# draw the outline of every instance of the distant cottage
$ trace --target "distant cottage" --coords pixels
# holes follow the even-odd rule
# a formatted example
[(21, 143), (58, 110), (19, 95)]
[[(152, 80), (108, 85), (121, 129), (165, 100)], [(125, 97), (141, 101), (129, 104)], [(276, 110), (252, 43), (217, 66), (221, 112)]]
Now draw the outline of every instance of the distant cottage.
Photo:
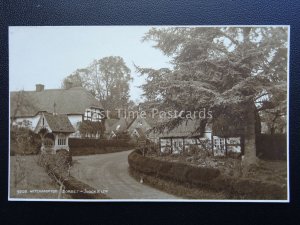
[(152, 128), (148, 120), (142, 117), (138, 116), (134, 118), (130, 124), (129, 124), (127, 129), (131, 138), (136, 139), (145, 139), (146, 137), (146, 132)]
[(139, 116), (137, 116), (132, 119), (122, 117), (115, 122), (109, 127), (108, 126), (106, 130), (108, 139), (113, 139), (123, 135), (126, 134), (131, 138), (133, 139), (146, 138), (146, 137), (145, 133), (152, 128), (149, 124), (149, 123), (146, 119)]
[(12, 125), (27, 127), (33, 130), (35, 130), (42, 113), (50, 113), (60, 115), (66, 115), (73, 127), (75, 131), (71, 136), (74, 137), (80, 137), (79, 124), (84, 121), (101, 121), (103, 118), (103, 108), (100, 102), (95, 99), (87, 90), (81, 87), (74, 87), (70, 88), (68, 85), (66, 89), (45, 89), (43, 84), (36, 84), (36, 91), (28, 91), (10, 92), (10, 117)]

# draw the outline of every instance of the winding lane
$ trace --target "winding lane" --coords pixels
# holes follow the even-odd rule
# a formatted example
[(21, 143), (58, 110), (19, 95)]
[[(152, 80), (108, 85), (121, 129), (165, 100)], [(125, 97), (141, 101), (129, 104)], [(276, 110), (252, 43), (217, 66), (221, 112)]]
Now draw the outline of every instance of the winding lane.
[(141, 183), (137, 181), (129, 175), (128, 169), (129, 167), (127, 158), (131, 151), (124, 151), (122, 152), (104, 154), (84, 156), (79, 156), (73, 157), (74, 165), (71, 171), (71, 175), (93, 187), (99, 190), (107, 191), (106, 195), (114, 199), (177, 199), (178, 197), (171, 195), (146, 185)]

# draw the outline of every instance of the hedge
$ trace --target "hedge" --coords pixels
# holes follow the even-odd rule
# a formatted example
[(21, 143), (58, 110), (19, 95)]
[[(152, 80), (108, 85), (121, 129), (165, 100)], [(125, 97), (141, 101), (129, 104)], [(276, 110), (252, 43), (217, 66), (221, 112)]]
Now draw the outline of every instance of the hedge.
[(127, 139), (107, 140), (101, 139), (86, 139), (70, 138), (69, 141), (70, 151), (73, 156), (89, 155), (96, 154), (101, 154), (117, 152), (129, 150), (134, 148), (135, 144), (131, 142)]
[(256, 140), (257, 156), (262, 159), (269, 160), (286, 160), (287, 149), (287, 145), (286, 134), (272, 134), (274, 135), (266, 134), (260, 134), (256, 136)]
[(220, 175), (220, 171), (214, 168), (210, 168), (196, 167), (184, 164), (171, 162), (165, 162), (158, 160), (145, 157), (141, 156), (137, 151), (133, 151), (128, 157), (129, 166), (136, 170), (147, 174), (174, 180), (176, 181), (185, 182), (196, 184), (201, 183), (206, 183)]
[(105, 140), (106, 139), (85, 139), (73, 138), (69, 138), (69, 146), (70, 148), (75, 147), (95, 147), (99, 148), (108, 147), (133, 147), (134, 145), (132, 142), (131, 144), (129, 139)]
[(45, 168), (51, 178), (60, 185), (60, 181), (64, 185), (66, 193), (70, 195), (75, 199), (108, 199), (109, 197), (104, 194), (100, 192), (98, 194), (97, 190), (71, 176), (69, 176), (68, 171), (69, 166), (72, 162), (72, 158), (69, 152), (65, 150), (58, 150), (56, 154), (41, 154), (38, 163), (41, 166)]
[(259, 180), (242, 178), (234, 178), (222, 176), (219, 170), (214, 168), (210, 168), (196, 167), (180, 163), (162, 161), (155, 159), (142, 156), (137, 149), (130, 154), (129, 153), (128, 160), (130, 168), (140, 173), (168, 180), (172, 180), (181, 184), (185, 183), (202, 188), (204, 187), (218, 191), (226, 191), (233, 198), (264, 199), (286, 199), (287, 195), (287, 189), (278, 184), (267, 182), (263, 182)]
[[(72, 198), (77, 199), (109, 199), (109, 197), (104, 194), (100, 193), (97, 193), (97, 190), (82, 182), (71, 176), (70, 176), (62, 182), (65, 187), (66, 194), (68, 194), (72, 196)], [(57, 177), (60, 175), (55, 172), (51, 172)]]
[(70, 151), (72, 156), (82, 156), (87, 155), (100, 154), (104, 154), (118, 152), (125, 151), (133, 149), (133, 147), (104, 147), (100, 148), (96, 147), (73, 147), (69, 149), (71, 150)]

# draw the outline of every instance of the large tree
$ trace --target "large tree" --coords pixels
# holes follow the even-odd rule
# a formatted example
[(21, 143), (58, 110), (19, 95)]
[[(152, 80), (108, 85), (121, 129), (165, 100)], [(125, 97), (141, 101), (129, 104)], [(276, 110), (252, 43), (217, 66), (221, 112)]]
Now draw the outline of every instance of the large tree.
[[(147, 83), (142, 87), (148, 102), (153, 106), (167, 110), (199, 111), (204, 108), (212, 110), (214, 121), (223, 116), (232, 123), (238, 123), (244, 127), (245, 146), (244, 153), (245, 165), (256, 163), (255, 130), (255, 116), (260, 111), (277, 107), (281, 111), (286, 111), (287, 63), (287, 28), (281, 27), (216, 27), (212, 28), (206, 27), (175, 27), (171, 28), (152, 28), (145, 34), (143, 41), (154, 41), (154, 47), (160, 50), (166, 55), (170, 57), (173, 68), (169, 69), (163, 68), (159, 69), (143, 68), (136, 67), (140, 73), (147, 76)], [(182, 121), (178, 118), (170, 121), (167, 125), (173, 127)]]
[(122, 57), (116, 56), (109, 56), (98, 60), (94, 60), (87, 68), (78, 69), (72, 74), (67, 77), (63, 80), (62, 86), (66, 87), (69, 82), (71, 82), (73, 87), (76, 86), (84, 87), (92, 93), (97, 99), (101, 101), (105, 109), (114, 110), (128, 105), (129, 97), (129, 83), (132, 79), (130, 69), (126, 65)]

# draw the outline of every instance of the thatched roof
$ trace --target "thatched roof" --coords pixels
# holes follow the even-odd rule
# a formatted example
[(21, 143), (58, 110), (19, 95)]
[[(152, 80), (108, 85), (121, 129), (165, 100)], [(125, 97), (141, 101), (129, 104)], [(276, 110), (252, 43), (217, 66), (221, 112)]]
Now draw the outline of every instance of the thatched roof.
[(54, 113), (54, 104), (56, 113), (61, 114), (84, 114), (86, 109), (92, 107), (99, 108), (103, 108), (100, 102), (95, 99), (87, 90), (81, 87), (75, 87), (68, 89), (46, 89), (42, 91), (32, 91), (10, 92), (10, 99), (11, 115), (16, 111), (16, 117), (30, 117), (34, 116), (39, 112), (45, 112)]
[(186, 120), (188, 121), (184, 121), (180, 124), (174, 128), (170, 130), (167, 129), (169, 128), (166, 128), (161, 132), (153, 130), (150, 130), (148, 133), (147, 131), (148, 136), (154, 136), (162, 138), (181, 137), (195, 137), (202, 136), (202, 132), (198, 129), (200, 125), (200, 120)]

